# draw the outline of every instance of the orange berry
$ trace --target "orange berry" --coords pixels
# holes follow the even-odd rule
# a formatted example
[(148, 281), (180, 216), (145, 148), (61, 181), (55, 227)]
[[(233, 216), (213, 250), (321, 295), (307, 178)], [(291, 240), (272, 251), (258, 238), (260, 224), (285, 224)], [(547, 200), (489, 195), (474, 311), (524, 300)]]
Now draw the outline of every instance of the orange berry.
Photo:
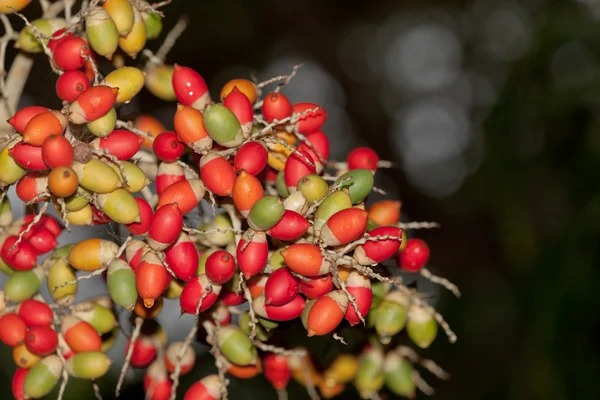
[(62, 198), (67, 197), (75, 193), (79, 184), (78, 176), (72, 168), (63, 166), (53, 169), (48, 176), (48, 189), (55, 195)]

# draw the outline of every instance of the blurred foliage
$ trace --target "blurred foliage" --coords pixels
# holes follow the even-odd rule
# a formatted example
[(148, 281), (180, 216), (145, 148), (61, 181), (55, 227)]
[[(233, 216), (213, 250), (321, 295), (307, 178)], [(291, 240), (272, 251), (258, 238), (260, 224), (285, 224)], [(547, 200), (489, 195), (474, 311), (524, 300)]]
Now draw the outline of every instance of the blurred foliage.
[[(418, 192), (401, 170), (385, 172), (399, 188), (404, 205), (413, 220), (434, 220), (441, 223), (443, 229), (417, 233), (431, 244), (433, 263), (464, 291), (460, 301), (444, 294), (438, 307), (459, 335), (458, 343), (450, 346), (441, 336), (425, 355), (436, 360), (452, 374), (450, 382), (428, 381), (438, 389), (436, 399), (589, 399), (600, 393), (597, 377), (600, 347), (595, 337), (600, 330), (600, 319), (597, 314), (598, 292), (593, 286), (600, 278), (600, 24), (591, 18), (589, 11), (573, 1), (535, 1), (529, 49), (508, 67), (505, 83), (483, 125), (485, 147), (483, 164), (454, 195), (441, 199), (431, 199)], [(387, 1), (373, 2), (308, 0), (303, 2), (249, 1), (196, 2), (177, 0), (169, 7), (166, 27), (174, 25), (176, 14), (190, 14), (193, 22), (168, 59), (196, 68), (211, 82), (223, 68), (243, 64), (259, 70), (268, 60), (272, 43), (283, 37), (287, 46), (309, 55), (340, 80), (349, 100), (348, 111), (361, 141), (374, 147), (385, 159), (395, 159), (391, 149), (390, 118), (375, 105), (365, 110), (354, 98), (377, 98), (377, 86), (359, 85), (344, 76), (334, 51), (348, 26), (377, 22), (390, 13), (417, 5), (424, 10), (433, 4), (466, 9), (470, 2), (407, 2)], [(231, 399), (275, 398), (275, 393), (261, 377), (248, 382), (233, 382)], [(43, 64), (28, 84), (28, 95), (51, 99), (53, 87), (48, 66)], [(213, 369), (209, 356), (202, 356), (207, 360), (182, 380), (183, 388)], [(92, 394), (89, 384), (69, 383), (69, 399), (83, 399)], [(142, 398), (140, 386), (131, 386), (122, 398)], [(1, 377), (2, 398), (8, 398), (10, 375)], [(290, 387), (290, 398), (307, 398), (295, 383)], [(145, 112), (153, 112), (160, 104), (150, 99), (142, 105)], [(99, 381), (108, 399), (115, 382)], [(9, 351), (3, 346), (1, 356), (9, 362)]]

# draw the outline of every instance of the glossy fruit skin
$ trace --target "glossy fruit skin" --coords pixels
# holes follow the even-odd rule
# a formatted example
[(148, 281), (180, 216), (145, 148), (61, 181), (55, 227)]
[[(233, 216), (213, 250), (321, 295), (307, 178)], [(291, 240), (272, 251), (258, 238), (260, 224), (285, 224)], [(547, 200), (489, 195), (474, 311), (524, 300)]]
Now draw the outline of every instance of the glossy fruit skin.
[(330, 153), (330, 144), (328, 138), (322, 131), (318, 130), (306, 135), (306, 140), (310, 143), (311, 147), (303, 141), (298, 148), (298, 150), (309, 154), (316, 165), (317, 173), (321, 173), (327, 160), (328, 160)]
[(254, 141), (250, 141), (243, 144), (235, 155), (234, 162), (234, 168), (237, 173), (239, 173), (243, 170), (252, 175), (258, 175), (264, 169), (267, 164), (268, 153), (264, 145), (259, 142)]
[(118, 129), (120, 130), (115, 130), (107, 137), (94, 140), (94, 142), (98, 143), (97, 148), (106, 151), (120, 160), (129, 160), (138, 152), (144, 140), (143, 138), (127, 130)]
[(18, 181), (15, 188), (17, 196), (21, 201), (25, 203), (32, 202), (37, 203), (41, 200), (38, 196), (42, 193), (47, 191), (48, 185), (48, 180), (46, 176), (33, 173), (28, 173)]
[(281, 220), (276, 225), (269, 229), (268, 234), (273, 238), (285, 241), (293, 241), (298, 239), (304, 235), (308, 229), (310, 225), (309, 221), (303, 216), (295, 211), (285, 210)]
[(80, 69), (84, 64), (85, 60), (80, 54), (90, 56), (90, 50), (86, 41), (76, 36), (66, 36), (59, 41), (53, 51), (54, 62), (58, 68), (67, 71)]
[(52, 169), (63, 166), (67, 167), (72, 165), (74, 158), (74, 151), (70, 142), (62, 135), (50, 135), (44, 140), (42, 147), (42, 157), (47, 167)]
[(108, 13), (115, 24), (120, 35), (125, 36), (130, 32), (133, 27), (134, 19), (134, 15), (133, 6), (126, 0), (107, 0), (103, 5), (103, 7)]
[(228, 95), (223, 102), (223, 105), (232, 111), (240, 123), (241, 125), (244, 138), (249, 138), (252, 130), (253, 122), (253, 109), (252, 104), (247, 97), (238, 88), (234, 88)]
[(309, 336), (319, 335), (320, 336), (331, 333), (342, 321), (345, 316), (349, 301), (346, 295), (340, 290), (335, 290), (317, 299), (308, 311), (306, 318), (306, 326)]
[[(287, 187), (290, 192), (291, 193), (295, 191), (299, 181), (305, 176), (316, 173), (316, 167), (314, 166), (314, 161), (308, 153), (309, 152), (297, 150), (305, 157), (302, 157), (295, 153), (292, 153), (285, 163), (284, 172), (284, 180)], [(306, 161), (309, 160), (313, 165), (311, 165)]]
[(341, 184), (342, 181), (347, 181), (344, 186), (347, 187), (353, 204), (358, 204), (364, 201), (369, 194), (371, 193), (374, 183), (373, 175), (371, 171), (366, 169), (356, 169), (348, 172), (339, 177), (334, 184)]
[(318, 108), (318, 110), (307, 113), (301, 117), (297, 123), (297, 128), (300, 133), (305, 134), (309, 134), (320, 129), (324, 123), (327, 117), (327, 112), (321, 107), (313, 103), (303, 102), (305, 103), (297, 103), (293, 105), (293, 111), (295, 115), (302, 113), (308, 110), (312, 110)]
[(68, 167), (57, 167), (51, 171), (48, 177), (48, 187), (51, 193), (59, 197), (66, 197), (70, 196), (76, 192), (79, 183), (78, 176), (72, 168)]
[(119, 259), (114, 259), (109, 265), (107, 276), (107, 287), (110, 295), (114, 302), (124, 308), (130, 310), (133, 308), (137, 299), (137, 294), (135, 273), (132, 267), (124, 261)]
[(272, 384), (275, 389), (282, 390), (286, 388), (292, 376), (292, 373), (287, 360), (286, 356), (279, 354), (267, 353), (263, 359), (263, 365), (265, 378)]
[(27, 328), (25, 323), (21, 317), (14, 313), (7, 313), (0, 316), (0, 340), (9, 347), (14, 347), (22, 343), (25, 339)]
[(358, 246), (355, 250), (353, 257), (360, 265), (369, 265), (382, 262), (392, 257), (397, 253), (402, 241), (402, 230), (399, 228), (391, 226), (382, 226), (369, 231), (368, 233), (369, 237), (386, 236), (394, 237), (386, 240), (369, 241), (364, 244)]
[(252, 307), (259, 316), (275, 321), (290, 321), (297, 318), (301, 315), (306, 304), (304, 299), (300, 295), (296, 295), (291, 301), (282, 306), (265, 305), (265, 298), (263, 294), (252, 301)]
[[(355, 302), (362, 317), (365, 319), (371, 307), (372, 301), (372, 293), (370, 280), (356, 271), (352, 271), (347, 278), (345, 282), (348, 292), (355, 298)], [(351, 325), (355, 325), (359, 323), (360, 319), (354, 306), (349, 303), (346, 310), (345, 318)]]
[(34, 171), (46, 171), (48, 168), (44, 161), (41, 147), (31, 145), (21, 142), (12, 147), (9, 151), (10, 156), (14, 159), (15, 162), (23, 168)]
[(139, 294), (147, 308), (151, 308), (167, 287), (171, 279), (171, 277), (165, 267), (155, 254), (151, 252), (148, 252), (142, 256), (142, 260), (136, 269), (136, 286)]
[(82, 72), (78, 70), (69, 70), (60, 75), (56, 82), (56, 94), (62, 101), (66, 101), (70, 103), (76, 100), (77, 98), (82, 92), (90, 87), (90, 83), (86, 75)]
[(42, 146), (47, 137), (51, 135), (62, 135), (65, 129), (68, 120), (58, 111), (47, 111), (34, 116), (27, 124), (23, 132), (23, 141), (31, 145), (38, 146)]
[(360, 168), (375, 171), (377, 170), (377, 165), (380, 159), (377, 153), (372, 149), (368, 147), (359, 147), (351, 151), (348, 155), (346, 161), (350, 170), (358, 169)]
[(157, 250), (163, 250), (175, 242), (179, 236), (180, 233), (183, 226), (183, 215), (176, 204), (169, 204), (162, 207), (155, 212), (148, 232), (149, 238), (148, 244), (153, 248)]
[(221, 385), (218, 376), (214, 375), (210, 375), (193, 384), (188, 390), (185, 395), (183, 400), (217, 400), (221, 398)]
[(173, 87), (179, 103), (187, 106), (191, 106), (201, 111), (204, 109), (205, 105), (211, 101), (207, 85), (202, 77), (195, 71), (191, 68), (180, 66), (176, 64), (174, 70), (172, 81)]
[(185, 180), (185, 176), (184, 171), (182, 166), (175, 162), (171, 163), (161, 162), (158, 167), (158, 170), (155, 182), (156, 186), (157, 194), (160, 196), (164, 191), (168, 187), (172, 184), (178, 182)]
[(162, 161), (169, 162), (173, 162), (179, 159), (185, 150), (184, 144), (177, 139), (177, 135), (173, 132), (168, 131), (162, 133), (155, 138), (153, 145), (153, 149), (156, 156)]
[(227, 148), (236, 147), (243, 143), (244, 137), (243, 130), (239, 120), (237, 118), (234, 113), (222, 104), (211, 104), (205, 107), (203, 114), (203, 123), (206, 130), (212, 139), (218, 144)]
[(112, 361), (104, 353), (95, 351), (87, 351), (89, 352), (78, 353), (67, 360), (65, 367), (71, 376), (82, 379), (96, 379), (101, 377), (107, 373)]
[(336, 246), (350, 243), (362, 237), (367, 228), (368, 217), (368, 213), (364, 210), (356, 208), (349, 208), (337, 212), (330, 217), (321, 229), (320, 238), (325, 245)]
[(2, 259), (7, 265), (16, 270), (21, 271), (27, 271), (31, 270), (35, 267), (37, 260), (37, 253), (31, 244), (27, 241), (21, 241), (13, 250), (12, 248), (16, 243), (18, 239), (18, 236), (12, 235), (5, 240), (1, 248), (0, 253)]
[(118, 88), (119, 90), (116, 100), (116, 103), (129, 103), (135, 95), (137, 95), (144, 86), (145, 77), (145, 73), (138, 68), (127, 66), (123, 66), (109, 73), (100, 84), (109, 86), (114, 88)]
[(262, 184), (259, 179), (245, 171), (241, 171), (235, 180), (232, 191), (232, 196), (235, 206), (242, 215), (247, 218), (253, 205), (264, 196), (264, 190)]
[(248, 98), (251, 103), (253, 103), (256, 101), (257, 93), (256, 87), (253, 82), (246, 79), (233, 79), (225, 84), (222, 89), (220, 95), (221, 102), (225, 99), (231, 92), (235, 87)]
[(214, 153), (210, 153), (200, 159), (200, 175), (207, 189), (219, 196), (227, 196), (231, 195), (236, 178), (236, 174), (232, 166), (225, 158)]
[(400, 254), (398, 257), (398, 266), (403, 269), (412, 272), (417, 272), (426, 264), (429, 258), (430, 252), (429, 248), (425, 241), (414, 238), (408, 240), (406, 247)]
[(265, 300), (265, 304), (277, 306), (282, 306), (293, 300), (298, 293), (299, 289), (299, 280), (291, 274), (289, 269), (285, 268), (280, 268), (272, 273), (267, 280), (264, 288)]
[(52, 354), (56, 349), (58, 345), (58, 336), (55, 330), (47, 326), (39, 326), (30, 328), (25, 337), (25, 341), (24, 342), (30, 352), (40, 356), (46, 356)]
[(206, 295), (202, 301), (199, 312), (203, 312), (212, 306), (215, 302), (221, 290), (221, 286), (217, 285), (211, 285), (206, 275), (205, 274), (201, 274), (196, 277), (191, 279), (185, 286), (180, 297), (180, 303), (182, 312), (188, 313), (194, 315), (202, 297), (207, 287), (210, 285), (212, 286), (212, 292)]
[(23, 301), (18, 307), (16, 313), (22, 318), (26, 325), (30, 328), (38, 326), (51, 326), (53, 319), (52, 311), (48, 305), (40, 301), (31, 299)]
[(206, 275), (211, 282), (218, 285), (222, 285), (231, 279), (235, 273), (236, 265), (234, 257), (228, 252), (224, 250), (218, 250), (209, 256), (206, 261)]
[(333, 282), (332, 273), (325, 274), (327, 275), (311, 278), (311, 281), (305, 281), (301, 280), (299, 283), (299, 292), (305, 295), (309, 299), (316, 299), (330, 292), (333, 288)]
[(190, 106), (185, 106), (179, 103), (174, 118), (174, 126), (178, 139), (191, 148), (197, 153), (202, 153), (211, 149), (213, 145), (213, 140), (209, 135), (204, 125), (204, 118), (202, 113), (196, 109)]
[(87, 322), (73, 316), (64, 317), (61, 327), (61, 332), (67, 344), (75, 353), (79, 353), (91, 351), (100, 351), (102, 341), (99, 335), (93, 327)]
[[(266, 235), (262, 232), (256, 232), (250, 240), (245, 232), (237, 247), (236, 254), (236, 258), (239, 268), (247, 279), (259, 273), (263, 269), (267, 262), (268, 258), (268, 245)], [(250, 241), (250, 242), (246, 247), (246, 241)]]
[(17, 132), (22, 133), (30, 120), (37, 115), (44, 112), (50, 111), (47, 107), (37, 106), (29, 106), (21, 109), (14, 114), (8, 121), (9, 124), (14, 127)]
[(166, 260), (171, 269), (177, 277), (177, 278), (187, 282), (190, 279), (196, 274), (199, 257), (195, 245), (185, 233), (181, 232), (176, 242), (169, 247), (165, 251)]
[(233, 325), (229, 325), (221, 328), (217, 333), (217, 344), (223, 355), (229, 362), (242, 366), (255, 365), (257, 360), (257, 350), (249, 338), (239, 327)]
[(175, 183), (166, 188), (162, 194), (160, 195), (157, 207), (159, 208), (167, 204), (175, 203), (181, 211), (184, 215), (197, 207), (200, 201), (204, 197), (205, 189), (203, 182), (199, 179), (192, 179), (178, 182)]
[(146, 200), (136, 197), (135, 200), (138, 206), (140, 222), (136, 222), (129, 224), (125, 225), (126, 229), (131, 233), (137, 235), (145, 235), (149, 231), (153, 218), (153, 213), (152, 209)]
[(293, 111), (292, 105), (288, 98), (284, 95), (277, 92), (273, 92), (265, 96), (263, 101), (262, 112), (264, 117), (266, 121), (270, 123), (275, 120), (279, 121), (283, 119), (291, 116)]
[(107, 114), (111, 110), (115, 103), (118, 93), (118, 89), (103, 85), (97, 85), (84, 90), (70, 106), (69, 118), (72, 123), (77, 124), (82, 124), (91, 122), (100, 118)]
[(281, 253), (287, 266), (293, 271), (306, 277), (316, 277), (328, 273), (330, 264), (322, 255), (321, 249), (316, 245), (309, 243), (297, 243), (289, 246)]

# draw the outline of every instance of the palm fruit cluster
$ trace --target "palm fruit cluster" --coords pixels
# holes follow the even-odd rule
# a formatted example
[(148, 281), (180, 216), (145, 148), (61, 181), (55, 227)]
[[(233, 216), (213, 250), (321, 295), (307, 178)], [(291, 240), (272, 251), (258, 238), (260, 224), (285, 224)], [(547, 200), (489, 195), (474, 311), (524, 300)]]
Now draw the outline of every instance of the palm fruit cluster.
[[(418, 389), (429, 394), (431, 389), (417, 372), (421, 367), (444, 379), (446, 375), (433, 361), (422, 359), (409, 345), (428, 349), (442, 327), (452, 343), (456, 337), (447, 324), (416, 289), (408, 287), (396, 271), (422, 275), (458, 294), (455, 285), (428, 272), (429, 247), (423, 240), (407, 237), (406, 229), (435, 226), (429, 223), (401, 223), (401, 202), (392, 200), (371, 201), (377, 171), (391, 165), (366, 146), (351, 151), (343, 162), (329, 160), (331, 144), (323, 129), (328, 114), (324, 108), (311, 102), (293, 103), (281, 92), (291, 75), (260, 82), (239, 78), (226, 83), (216, 97), (210, 93), (202, 76), (191, 67), (165, 64), (166, 51), (156, 55), (146, 49), (146, 42), (161, 36), (162, 11), (142, 0), (89, 1), (87, 8), (58, 17), (69, 4), (61, 1), (46, 7), (42, 18), (31, 21), (13, 39), (20, 52), (43, 53), (57, 75), (56, 92), (64, 107), (56, 110), (40, 105), (21, 108), (8, 119), (11, 129), (0, 136), (0, 270), (9, 276), (0, 294), (0, 340), (12, 349), (17, 368), (12, 387), (15, 399), (42, 398), (72, 377), (101, 382), (112, 362), (105, 353), (112, 348), (119, 333), (117, 313), (129, 312), (132, 327), (116, 392), (118, 396), (128, 367), (145, 370), (146, 399), (227, 399), (229, 378), (248, 379), (262, 374), (281, 395), (292, 378), (307, 388), (311, 398), (333, 398), (348, 388), (369, 399), (383, 390), (412, 399)], [(122, 108), (145, 88), (164, 101), (177, 102), (170, 130), (149, 114), (122, 121)], [(323, 365), (301, 344), (291, 340), (288, 332), (302, 330), (307, 341), (328, 337), (343, 342), (349, 328), (360, 340)], [(166, 301), (179, 302), (181, 311), (195, 316), (194, 328), (183, 341), (169, 341), (158, 320)], [(197, 339), (211, 348), (218, 374), (210, 375), (178, 392), (179, 378), (195, 369), (196, 355), (190, 344)], [(94, 277), (105, 280), (107, 295), (75, 303), (79, 280)], [(79, 226), (110, 226), (118, 233), (114, 239), (92, 238), (77, 241)], [(17, 16), (30, 0), (0, 0), (0, 12)], [(13, 218), (8, 192), (12, 189), (29, 212), (21, 219)], [(106, 76), (99, 73), (99, 66), (109, 66)], [(45, 285), (50, 296), (39, 294)], [(199, 213), (206, 204), (212, 211)], [(71, 244), (58, 246), (65, 237)]]

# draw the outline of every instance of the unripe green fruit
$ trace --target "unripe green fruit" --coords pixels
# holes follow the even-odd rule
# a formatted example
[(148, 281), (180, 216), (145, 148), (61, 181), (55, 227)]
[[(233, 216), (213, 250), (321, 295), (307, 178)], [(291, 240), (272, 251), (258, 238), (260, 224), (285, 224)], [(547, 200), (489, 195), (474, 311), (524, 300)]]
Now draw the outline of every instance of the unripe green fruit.
[(212, 139), (219, 144), (225, 147), (235, 147), (240, 145), (243, 141), (243, 135), (240, 123), (234, 113), (222, 104), (213, 104), (207, 106), (203, 113), (203, 120), (205, 128)]
[(238, 327), (232, 325), (228, 325), (220, 328), (217, 335), (217, 342), (219, 349), (225, 358), (232, 363), (241, 366), (255, 365), (257, 358), (257, 351), (247, 335)]
[(116, 100), (116, 103), (127, 103), (131, 101), (135, 95), (137, 95), (143, 87), (145, 82), (145, 74), (138, 68), (128, 66), (124, 66), (115, 70), (108, 74), (100, 84), (119, 89)]
[(288, 189), (285, 183), (284, 176), (284, 172), (283, 170), (278, 172), (276, 176), (275, 185), (279, 195), (284, 198), (287, 198), (290, 194)]
[(197, 235), (200, 239), (202, 243), (211, 246), (223, 247), (235, 242), (235, 235), (233, 231), (231, 231), (232, 225), (230, 218), (225, 212), (216, 216), (209, 222), (200, 226), (199, 230), (207, 231), (220, 230), (217, 232), (212, 232), (208, 234), (199, 234)]
[(84, 302), (78, 304), (72, 308), (71, 315), (89, 323), (101, 336), (113, 330), (118, 324), (114, 313), (110, 310), (98, 304), (88, 302)]
[[(204, 274), (206, 271), (206, 261), (211, 254), (219, 250), (219, 248), (211, 248), (204, 251), (204, 252), (199, 258), (197, 273), (197, 275)], [(235, 277), (237, 275), (234, 275), (234, 279)]]
[(40, 398), (49, 394), (56, 385), (60, 379), (63, 367), (60, 358), (56, 355), (51, 355), (44, 358), (34, 365), (26, 375), (23, 386), (25, 394), (31, 398)]
[(409, 299), (399, 291), (395, 291), (388, 294), (379, 305), (375, 312), (375, 328), (380, 338), (381, 343), (386, 344), (390, 342), (392, 337), (402, 330), (406, 324), (408, 311)]
[(88, 352), (77, 353), (67, 360), (65, 364), (65, 367), (71, 376), (82, 379), (96, 379), (105, 375), (111, 365), (111, 361), (105, 353), (94, 351), (86, 351)]
[[(145, 187), (150, 184), (150, 180), (146, 176), (143, 170), (135, 164), (131, 162), (127, 161), (120, 161), (125, 175), (124, 180), (127, 184), (126, 190), (131, 193), (135, 193), (141, 191)], [(112, 167), (122, 179), (123, 177), (121, 171), (118, 165), (111, 164)]]
[(385, 378), (383, 370), (383, 363), (384, 359), (383, 352), (379, 347), (373, 347), (361, 356), (359, 360), (358, 371), (354, 381), (355, 386), (359, 392), (362, 398), (371, 398), (373, 394), (379, 391), (383, 387)]
[(437, 322), (431, 313), (421, 306), (413, 305), (409, 308), (408, 322), (406, 327), (409, 338), (419, 347), (424, 349), (430, 346), (437, 336), (438, 328)]
[[(14, 47), (29, 53), (40, 53), (43, 51), (43, 47), (40, 41), (34, 33), (31, 27), (25, 26), (21, 31), (17, 40)], [(65, 27), (67, 22), (61, 18), (54, 18), (52, 19), (38, 19), (31, 22), (31, 23), (37, 30), (41, 34), (47, 37), (49, 37), (55, 32)], [(47, 44), (47, 39), (44, 40)]]
[(84, 195), (91, 197), (91, 193), (81, 187), (78, 187), (76, 193), (64, 199), (65, 209), (70, 212), (74, 212), (79, 211), (86, 207), (89, 203), (89, 201)]
[(97, 200), (103, 212), (111, 219), (116, 222), (124, 224), (129, 224), (140, 221), (139, 207), (134, 197), (125, 189), (117, 189), (108, 194), (101, 194), (97, 196)]
[[(373, 173), (369, 170), (365, 169), (355, 169), (344, 174), (337, 179), (335, 183), (337, 185), (342, 185), (342, 187), (347, 188), (353, 204), (358, 204), (364, 201), (373, 189), (374, 183)], [(342, 184), (342, 182), (346, 180), (348, 180)]]
[(32, 298), (39, 290), (42, 281), (45, 276), (41, 267), (37, 267), (29, 271), (15, 271), (6, 282), (4, 289), (6, 300), (10, 301), (19, 302)]
[(92, 49), (100, 55), (111, 59), (118, 47), (120, 36), (115, 23), (106, 10), (98, 6), (92, 9), (87, 16), (85, 21), (87, 38)]
[(116, 126), (117, 116), (116, 109), (113, 107), (108, 113), (101, 117), (93, 121), (89, 122), (86, 126), (91, 133), (97, 137), (103, 138), (107, 136), (112, 133)]
[(13, 220), (13, 216), (10, 203), (8, 197), (5, 197), (0, 203), (0, 227), (7, 227), (11, 224)]
[[(238, 324), (240, 328), (246, 335), (250, 336), (252, 329), (251, 324), (250, 326), (251, 318), (249, 312), (245, 312), (239, 316)], [(256, 326), (256, 338), (261, 341), (267, 341), (271, 335), (262, 325), (258, 324)]]
[(248, 218), (248, 223), (252, 229), (259, 231), (268, 230), (277, 224), (283, 216), (285, 209), (283, 202), (278, 196), (265, 196), (258, 200), (251, 208)]
[(115, 303), (129, 310), (133, 310), (138, 295), (136, 285), (135, 273), (128, 263), (119, 259), (114, 259), (109, 265), (107, 276), (107, 285), (110, 296)]
[(272, 266), (274, 271), (279, 269), (285, 266), (285, 262), (281, 253), (285, 250), (285, 246), (273, 251), (269, 259), (269, 264)]
[(279, 323), (263, 317), (259, 316), (257, 316), (258, 322), (269, 332), (279, 326)]
[(328, 193), (329, 187), (327, 183), (321, 176), (315, 174), (311, 174), (304, 177), (298, 182), (297, 189), (299, 191), (303, 194), (307, 201), (309, 205), (311, 205), (320, 200)]
[(161, 16), (156, 13), (151, 13), (143, 12), (142, 15), (143, 20), (146, 27), (146, 36), (148, 40), (156, 39), (160, 34), (162, 30), (163, 26), (163, 22)]
[(172, 83), (172, 79), (174, 71), (174, 67), (171, 65), (163, 65), (155, 68), (148, 72), (145, 79), (145, 86), (153, 95), (164, 101), (176, 101), (176, 95)]
[(388, 388), (396, 395), (408, 398), (413, 398), (415, 395), (416, 387), (413, 378), (414, 369), (411, 363), (403, 357), (393, 351), (386, 354), (384, 362), (385, 383)]
[(84, 164), (76, 162), (71, 166), (77, 173), (79, 179), (80, 185), (86, 189), (99, 194), (108, 194), (119, 188), (123, 187), (123, 184), (118, 175), (108, 164), (96, 159), (91, 159), (88, 163)]

